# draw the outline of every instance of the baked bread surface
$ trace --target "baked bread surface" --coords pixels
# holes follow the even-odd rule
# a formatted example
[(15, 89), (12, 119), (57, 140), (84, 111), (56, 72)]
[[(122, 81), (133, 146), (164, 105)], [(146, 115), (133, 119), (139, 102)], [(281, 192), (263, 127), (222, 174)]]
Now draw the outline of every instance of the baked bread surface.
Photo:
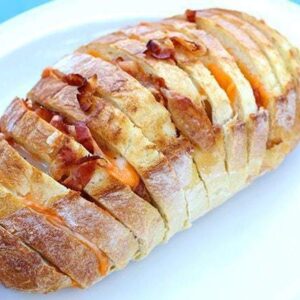
[(300, 51), (277, 31), (262, 21), (242, 12), (215, 8), (195, 11), (188, 10), (183, 14), (152, 23), (141, 23), (98, 38), (74, 51), (43, 71), (41, 78), (28, 93), (26, 99), (15, 98), (0, 119), (0, 282), (6, 286), (24, 291), (45, 293), (68, 287), (86, 288), (118, 269), (123, 269), (130, 261), (144, 258), (158, 245), (169, 240), (174, 234), (191, 226), (194, 221), (225, 201), (265, 172), (278, 167), (287, 154), (297, 145), (300, 135)]

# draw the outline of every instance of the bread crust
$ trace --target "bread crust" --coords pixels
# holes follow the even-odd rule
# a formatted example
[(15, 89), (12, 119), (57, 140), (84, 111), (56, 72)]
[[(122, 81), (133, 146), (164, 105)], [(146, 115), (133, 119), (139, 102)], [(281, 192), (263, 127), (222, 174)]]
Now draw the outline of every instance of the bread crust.
[(6, 287), (28, 292), (33, 292), (46, 293), (56, 291), (56, 290), (68, 287), (72, 285), (70, 278), (61, 273), (43, 259), (39, 254), (28, 247), (18, 238), (10, 233), (0, 225), (0, 257), (1, 261), (0, 268), (0, 280)]
[[(291, 128), (294, 118), (295, 111), (292, 109), (294, 101), (294, 95), (289, 93), (289, 91), (282, 91), (281, 87), (272, 71), (271, 66), (257, 45), (241, 30), (234, 24), (228, 21), (223, 18), (205, 10), (196, 12), (197, 25), (215, 35), (227, 48), (232, 50), (240, 68), (248, 74), (257, 72), (256, 77), (256, 83), (260, 80), (259, 89), (263, 88), (268, 95), (268, 103), (263, 105), (268, 107), (270, 122), (269, 121), (270, 129), (268, 143), (268, 153), (262, 167), (261, 173), (269, 168), (273, 168), (281, 162), (286, 153), (288, 146), (277, 144), (283, 142), (288, 133)], [(261, 91), (261, 95), (265, 92)]]
[(26, 100), (15, 99), (0, 120), (0, 153), (0, 283), (21, 290), (47, 293), (65, 287), (88, 287), (114, 270), (122, 268), (132, 259), (141, 259), (157, 245), (179, 231), (188, 227), (192, 221), (222, 203), (257, 177), (277, 166), (300, 140), (300, 52), (282, 36), (264, 23), (244, 13), (216, 8), (194, 11), (153, 23), (144, 23), (101, 37), (62, 59), (52, 68), (45, 69), (40, 80), (30, 92)]
[[(53, 110), (58, 112), (71, 122), (84, 121), (90, 129), (95, 140), (101, 145), (106, 145), (121, 154), (136, 170), (142, 178), (156, 205), (160, 212), (169, 217), (166, 221), (169, 231), (167, 238), (174, 234), (177, 231), (184, 228), (187, 220), (187, 210), (183, 192), (180, 188), (175, 173), (164, 155), (157, 151), (156, 146), (145, 138), (140, 130), (132, 124), (129, 118), (106, 101), (100, 98), (95, 98), (97, 105), (101, 108), (97, 115), (88, 117), (81, 111), (76, 97), (77, 93), (77, 89), (71, 86), (67, 86), (58, 93), (50, 97), (43, 96), (39, 97), (42, 93), (40, 87), (45, 84), (45, 79), (42, 79), (41, 86), (37, 85), (28, 95), (35, 101)], [(163, 198), (157, 191), (166, 189), (166, 187), (160, 183), (160, 179), (155, 181), (148, 182), (145, 175), (149, 176), (152, 170), (158, 171), (158, 167), (168, 169), (168, 174), (161, 172), (168, 182), (168, 188)], [(49, 78), (49, 84), (53, 80)], [(170, 216), (176, 216), (173, 220)], [(172, 192), (168, 189), (172, 187)], [(152, 178), (156, 176), (154, 173)]]
[[(190, 79), (185, 72), (176, 66), (169, 63), (167, 64), (163, 61), (153, 59), (145, 58), (144, 52), (146, 48), (145, 43), (132, 39), (128, 39), (121, 31), (120, 33), (112, 34), (112, 38), (105, 37), (95, 41), (87, 46), (90, 49), (94, 49), (102, 54), (114, 51), (110, 49), (116, 48), (115, 49), (116, 56), (121, 55), (126, 58), (132, 59), (140, 62), (145, 65), (142, 69), (149, 71), (149, 73), (164, 79), (167, 88), (191, 100), (194, 105), (198, 107), (203, 107), (203, 96), (200, 95)], [(222, 178), (222, 180), (216, 182), (214, 186), (209, 179), (206, 183), (204, 179), (204, 184), (208, 192), (209, 203), (218, 202), (220, 199), (213, 193), (216, 189), (215, 185), (226, 185), (226, 181), (228, 183), (228, 187), (217, 187), (217, 190), (221, 190), (225, 193), (230, 194), (229, 187), (228, 175), (225, 169), (224, 153), (224, 143), (217, 143), (211, 148), (211, 142), (208, 138), (207, 130), (206, 132), (203, 128), (203, 135), (202, 142), (203, 150), (200, 150), (199, 147), (194, 147), (193, 154), (192, 154), (201, 178), (208, 177), (215, 177)], [(217, 151), (213, 155), (214, 157), (214, 161), (219, 160), (218, 165), (215, 169), (216, 173), (203, 175), (200, 171), (205, 171), (205, 164), (211, 165), (212, 160), (206, 161), (213, 151)], [(172, 117), (177, 127), (178, 127), (178, 122), (181, 118), (179, 116), (175, 116), (173, 111)], [(208, 120), (207, 126), (213, 135), (213, 128)], [(114, 40), (115, 44), (106, 44), (107, 39), (108, 41)], [(201, 165), (198, 166), (201, 154), (203, 157), (201, 160)], [(217, 147), (221, 147), (222, 149), (217, 150)], [(205, 111), (204, 113), (206, 118), (207, 118)], [(217, 155), (221, 153), (221, 157)], [(214, 206), (216, 204), (208, 204)]]
[[(199, 44), (199, 39), (188, 36), (173, 29), (172, 31), (160, 30), (164, 27), (158, 29), (154, 26), (144, 24), (132, 28), (135, 36), (140, 32), (143, 34), (145, 41), (157, 38), (157, 39), (178, 38), (182, 39), (186, 42), (194, 43), (200, 47), (204, 47), (203, 51), (197, 60), (197, 52), (192, 56), (180, 52), (175, 49), (175, 58), (177, 65), (187, 73), (193, 82), (195, 86), (199, 91), (203, 91), (206, 96), (211, 108), (212, 119), (214, 124), (221, 127), (223, 131), (227, 169), (229, 180), (231, 193), (233, 194), (245, 185), (248, 175), (248, 170), (247, 161), (248, 157), (247, 146), (247, 137), (246, 124), (233, 115), (233, 110), (231, 106), (230, 100), (206, 67), (202, 63), (201, 58), (207, 51), (205, 44)], [(126, 33), (129, 31), (127, 28)], [(144, 32), (148, 29), (147, 33)]]
[(92, 250), (74, 237), (71, 233), (60, 227), (52, 224), (43, 216), (28, 208), (24, 208), (0, 220), (0, 224), (8, 231), (22, 240), (30, 247), (37, 251), (44, 257), (72, 279), (81, 287), (87, 287), (98, 281), (101, 277), (98, 258)]
[[(127, 230), (120, 225), (111, 226), (115, 223), (119, 223), (111, 218), (101, 209), (97, 208), (102, 215), (102, 221), (106, 220), (107, 225), (111, 225), (110, 231), (107, 227), (99, 227), (103, 232), (99, 235), (97, 245), (108, 254), (118, 267), (122, 267), (133, 257), (141, 257), (146, 255), (155, 246), (162, 241), (164, 234), (164, 227), (163, 222), (157, 210), (149, 203), (133, 193), (130, 189), (108, 173), (104, 166), (101, 162), (96, 168), (84, 190), (87, 194), (93, 198), (95, 202), (109, 211), (112, 215), (129, 229), (139, 242), (139, 253), (137, 253), (137, 246), (132, 237)], [(86, 157), (90, 153), (72, 138), (62, 133), (30, 111), (19, 101), (15, 103), (14, 112), (19, 106), (19, 109), (27, 110), (23, 117), (14, 127), (9, 134), (35, 156), (44, 159), (40, 153), (45, 153), (49, 148), (52, 153), (58, 153), (65, 144), (76, 153), (78, 159)], [(43, 163), (54, 165), (59, 163), (57, 154), (49, 156), (43, 160)], [(64, 208), (81, 213), (76, 208), (75, 204), (69, 207), (73, 202), (61, 202), (65, 205), (70, 204)], [(50, 137), (55, 135), (57, 139), (57, 143), (54, 141), (50, 146), (47, 142)], [(2, 123), (5, 128), (9, 128), (9, 119)], [(81, 221), (80, 216), (76, 216), (78, 227)], [(114, 244), (110, 245), (112, 236), (114, 236)], [(116, 194), (120, 198), (116, 202)], [(80, 229), (85, 233), (84, 226)], [(94, 234), (94, 241), (98, 235)], [(86, 207), (85, 212), (90, 211)], [(66, 216), (67, 209), (63, 215)], [(98, 226), (94, 224), (95, 230)], [(52, 174), (55, 179), (55, 172)], [(68, 214), (72, 214), (69, 210)], [(23, 137), (28, 136), (28, 139)], [(144, 218), (140, 217), (143, 214)]]
[[(118, 268), (122, 268), (135, 256), (138, 249), (138, 246), (130, 231), (117, 221), (103, 209), (84, 199), (77, 193), (69, 190), (53, 180), (52, 178), (33, 167), (24, 160), (13, 148), (8, 145), (6, 141), (1, 141), (0, 144), (1, 151), (0, 156), (0, 183), (21, 197), (25, 197), (43, 211), (48, 212), (47, 209), (50, 209), (51, 214), (57, 216), (63, 224), (76, 233), (81, 235), (97, 247), (106, 253)], [(15, 129), (20, 128), (19, 124), (15, 124)], [(20, 134), (24, 137), (21, 130)], [(26, 189), (22, 188), (24, 185)]]
[[(176, 130), (169, 113), (164, 106), (157, 102), (151, 93), (134, 78), (116, 66), (99, 58), (95, 58), (91, 56), (75, 54), (59, 62), (58, 67), (65, 72), (70, 73), (78, 73), (87, 78), (89, 78), (96, 74), (98, 79), (97, 84), (97, 89), (98, 95), (105, 98), (127, 115), (134, 124), (139, 127), (147, 139), (151, 142), (155, 143), (157, 147), (168, 159), (174, 169), (183, 189), (185, 190), (185, 195), (190, 194), (196, 194), (192, 191), (200, 191), (205, 189), (202, 183), (196, 176), (195, 171), (189, 161), (191, 158), (186, 148), (181, 145), (180, 141), (177, 141)], [(187, 197), (188, 206), (194, 208), (189, 210), (190, 219), (194, 219), (203, 213), (201, 213), (203, 198)], [(176, 168), (184, 163), (185, 171), (188, 175), (185, 180), (181, 180), (181, 174), (176, 173)], [(178, 147), (177, 154), (170, 159), (171, 155), (171, 148), (174, 152), (176, 146)], [(192, 172), (193, 179), (189, 181), (187, 179)]]
[[(82, 60), (90, 60), (96, 66), (90, 67), (89, 72), (82, 72), (84, 65), (63, 63), (70, 67), (64, 68), (65, 71), (79, 73), (85, 76), (91, 76), (92, 72), (98, 74), (98, 78), (109, 77), (111, 82), (105, 86), (99, 79), (100, 91), (107, 90), (100, 96), (107, 97), (126, 114), (127, 114), (134, 124), (140, 128), (145, 136), (152, 142), (156, 144), (158, 148), (168, 159), (174, 169), (184, 191), (188, 207), (189, 219), (193, 220), (204, 213), (203, 208), (207, 199), (200, 195), (205, 195), (205, 189), (196, 172), (196, 168), (192, 163), (192, 159), (188, 150), (192, 146), (186, 147), (176, 136), (176, 130), (171, 120), (171, 116), (164, 106), (157, 102), (149, 90), (141, 85), (131, 76), (109, 63), (110, 68), (101, 69), (101, 64), (108, 64), (102, 60), (90, 57), (82, 56)], [(116, 78), (112, 77), (112, 72), (118, 74), (126, 82), (120, 91), (109, 91), (109, 86), (116, 86)], [(89, 52), (89, 44), (85, 47), (83, 47), (78, 51)], [(181, 170), (184, 169), (186, 175), (183, 180)], [(195, 191), (200, 192), (199, 197), (195, 197)], [(168, 135), (162, 132), (168, 130)], [(160, 117), (163, 111), (165, 116)], [(175, 150), (176, 155), (172, 155)], [(135, 109), (132, 109), (133, 104)]]
[[(263, 34), (272, 44), (278, 50), (281, 57), (285, 64), (287, 69), (292, 76), (293, 82), (294, 82), (292, 86), (295, 90), (297, 96), (296, 105), (296, 109), (294, 126), (292, 131), (293, 133), (289, 137), (291, 149), (293, 149), (297, 143), (299, 139), (299, 123), (300, 99), (299, 82), (300, 60), (299, 50), (292, 45), (291, 46), (290, 42), (277, 31), (266, 24), (263, 20), (259, 20), (254, 17), (247, 14), (243, 12), (238, 12), (238, 11), (218, 9), (218, 11), (228, 13), (237, 17), (247, 22), (253, 26)], [(290, 89), (293, 90), (293, 88)]]
[[(266, 149), (266, 141), (262, 137), (268, 136), (268, 118), (260, 118), (261, 114), (262, 108), (258, 111), (252, 89), (249, 83), (240, 71), (233, 58), (216, 38), (209, 34), (205, 31), (196, 29), (195, 23), (188, 22), (178, 17), (162, 20), (163, 26), (169, 29), (180, 31), (196, 42), (203, 44), (208, 50), (200, 58), (204, 65), (213, 72), (216, 69), (221, 71), (234, 85), (234, 94), (230, 93), (232, 106), (239, 119), (246, 122), (248, 145), (248, 160), (247, 171), (249, 176), (248, 180), (259, 174)], [(254, 117), (260, 120), (259, 127), (252, 126), (259, 123), (253, 124), (252, 117)], [(266, 132), (261, 132), (263, 128)], [(261, 124), (263, 120), (265, 123)], [(254, 147), (251, 145), (258, 145)]]
[[(220, 10), (211, 9), (208, 11), (221, 16), (244, 31), (258, 46), (268, 60), (280, 86), (281, 86), (281, 93), (283, 96), (276, 99), (276, 106), (278, 110), (276, 114), (279, 125), (289, 128), (294, 127), (296, 115), (296, 97), (297, 99), (296, 83), (288, 69), (278, 49), (272, 43), (272, 39), (267, 36), (256, 27), (255, 26), (234, 14)], [(282, 119), (284, 115), (285, 113), (286, 117)]]
[[(92, 284), (102, 276), (100, 265), (102, 257), (95, 253), (91, 247), (82, 240), (77, 238), (72, 232), (62, 225), (60, 225), (51, 215), (43, 215), (34, 210), (26, 203), (26, 199), (15, 195), (0, 185), (2, 191), (0, 201), (2, 213), (1, 215), (0, 224), (2, 226), (13, 235), (19, 238), (29, 246), (39, 253), (56, 267), (76, 282), (79, 286), (86, 287)], [(11, 201), (15, 204), (13, 208), (6, 203)]]

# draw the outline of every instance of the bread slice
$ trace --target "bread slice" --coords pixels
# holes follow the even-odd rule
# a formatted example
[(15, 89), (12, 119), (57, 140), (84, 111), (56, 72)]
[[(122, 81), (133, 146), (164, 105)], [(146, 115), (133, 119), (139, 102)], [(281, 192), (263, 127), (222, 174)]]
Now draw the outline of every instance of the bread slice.
[(0, 225), (12, 234), (23, 241), (27, 245), (42, 255), (45, 259), (51, 263), (62, 272), (69, 276), (75, 283), (81, 287), (87, 287), (101, 278), (100, 265), (99, 258), (93, 250), (64, 227), (57, 223), (49, 216), (43, 215), (26, 206), (26, 201), (10, 192), (6, 189), (2, 189), (0, 201), (1, 212)]
[[(72, 283), (69, 277), (63, 274), (45, 260), (36, 252), (27, 246), (18, 238), (7, 231), (4, 227), (0, 226), (0, 258), (1, 262), (0, 267), (0, 282), (4, 284), (6, 287), (28, 292), (33, 292), (46, 293), (58, 290), (63, 288), (70, 287)], [(4, 189), (0, 188), (0, 198), (10, 197)]]
[(28, 205), (41, 212), (41, 213), (50, 214), (65, 226), (71, 229), (74, 233), (83, 237), (96, 248), (97, 253), (103, 251), (103, 262), (107, 261), (106, 254), (113, 263), (115, 267), (120, 268), (124, 267), (136, 254), (138, 250), (138, 245), (130, 231), (117, 221), (104, 210), (94, 204), (87, 201), (78, 194), (69, 190), (53, 180), (52, 178), (33, 167), (22, 158), (12, 147), (8, 146), (6, 142), (2, 140), (2, 151), (0, 157), (0, 163), (2, 167), (0, 171), (0, 182), (21, 197), (25, 197), (29, 201)]
[[(121, 57), (125, 60), (133, 61), (138, 64), (140, 69), (148, 80), (145, 85), (149, 84), (149, 78), (164, 82), (164, 97), (168, 99), (167, 107), (170, 112), (174, 122), (179, 131), (195, 144), (195, 132), (198, 137), (197, 140), (200, 144), (193, 149), (193, 157), (200, 175), (208, 192), (209, 204), (210, 208), (216, 206), (220, 203), (220, 198), (230, 193), (228, 175), (225, 168), (225, 153), (222, 132), (217, 128), (213, 128), (204, 109), (203, 96), (201, 96), (185, 72), (170, 62), (158, 60), (145, 55), (146, 45), (142, 42), (135, 39), (128, 39), (124, 33), (120, 32), (95, 41), (80, 49), (89, 53), (100, 53), (101, 57), (111, 60)], [(197, 122), (201, 123), (196, 129), (195, 125), (186, 123), (192, 120), (197, 116)], [(186, 117), (193, 112), (193, 118)], [(142, 82), (144, 78), (137, 78)], [(198, 147), (202, 146), (202, 150)]]
[(260, 31), (273, 43), (275, 47), (280, 53), (285, 62), (289, 67), (289, 69), (295, 76), (299, 70), (300, 59), (300, 55), (299, 50), (294, 46), (282, 35), (276, 30), (272, 28), (263, 21), (256, 18), (244, 12), (237, 11), (233, 10), (223, 9), (218, 8), (217, 10), (222, 12), (236, 16), (241, 19), (256, 27)]
[(214, 9), (210, 9), (209, 12), (219, 15), (238, 27), (242, 30), (258, 45), (260, 49), (268, 60), (270, 64), (274, 74), (276, 76), (277, 80), (281, 87), (281, 93), (285, 95), (286, 101), (286, 106), (292, 114), (290, 122), (294, 125), (295, 124), (296, 110), (297, 87), (292, 75), (288, 70), (288, 68), (285, 63), (279, 52), (270, 40), (258, 29), (254, 26), (240, 18), (236, 16), (226, 12)]
[(292, 79), (291, 74), (289, 74), (283, 60), (278, 51), (274, 46), (270, 40), (254, 26), (240, 18), (236, 16), (221, 10), (215, 9), (209, 9), (208, 11), (213, 14), (225, 19), (236, 26), (248, 35), (258, 46), (268, 60), (270, 64), (274, 74), (282, 88), (283, 92), (287, 92), (287, 99), (289, 96), (289, 90), (291, 91), (293, 87)]
[(225, 92), (219, 85), (206, 66), (202, 63), (201, 58), (207, 50), (204, 44), (200, 43), (198, 39), (190, 37), (175, 29), (171, 30), (166, 28), (162, 24), (143, 23), (122, 31), (129, 37), (136, 38), (145, 43), (156, 43), (162, 46), (168, 44), (169, 49), (173, 52), (174, 57), (173, 59), (179, 67), (187, 73), (197, 89), (207, 97), (210, 112), (213, 124), (222, 128), (224, 139), (227, 169), (230, 183), (230, 190), (232, 194), (239, 190), (245, 185), (248, 175), (248, 170), (247, 161), (248, 157), (247, 148), (247, 136), (246, 127), (241, 120), (233, 116), (233, 111), (230, 100)]
[[(155, 246), (162, 241), (164, 233), (164, 224), (158, 212), (150, 204), (139, 197), (109, 173), (110, 168), (103, 158), (96, 161), (92, 160), (93, 164), (84, 164), (69, 175), (70, 166), (64, 164), (62, 160), (67, 149), (70, 156), (74, 155), (74, 161), (85, 160), (89, 162), (87, 158), (92, 156), (83, 146), (67, 135), (61, 132), (38, 116), (34, 111), (30, 111), (23, 101), (16, 99), (8, 109), (6, 114), (2, 119), (2, 127), (5, 132), (41, 162), (48, 167), (50, 173), (54, 178), (67, 184), (69, 178), (83, 177), (85, 181), (84, 186), (77, 186), (102, 207), (106, 208), (109, 214), (101, 208), (96, 208), (102, 212), (103, 216), (95, 225), (98, 236), (92, 239), (98, 239), (96, 244), (114, 261), (117, 267), (123, 267), (132, 257), (139, 258), (145, 255)], [(82, 217), (87, 215), (87, 208), (83, 209), (83, 205), (78, 204), (71, 209), (76, 210)], [(68, 211), (64, 207), (62, 200), (60, 204), (56, 203), (55, 207), (59, 207), (67, 218)], [(111, 214), (127, 227), (127, 229), (109, 215)], [(134, 236), (139, 244), (139, 248), (134, 240)], [(82, 219), (88, 222), (87, 217)], [(83, 203), (87, 206), (92, 204)], [(78, 219), (77, 224), (82, 221)], [(14, 116), (10, 113), (14, 111)]]
[[(39, 103), (47, 108), (60, 113), (70, 123), (80, 121), (86, 123), (99, 146), (103, 145), (120, 154), (133, 166), (140, 176), (143, 181), (153, 200), (153, 204), (158, 208), (165, 222), (167, 230), (165, 238), (167, 239), (177, 231), (185, 227), (188, 220), (187, 207), (183, 192), (179, 184), (175, 173), (168, 162), (165, 156), (158, 152), (156, 146), (145, 138), (140, 129), (134, 126), (127, 116), (106, 101), (101, 98), (93, 96), (90, 99), (94, 105), (89, 113), (84, 112), (81, 108), (77, 99), (78, 87), (60, 83), (62, 81), (53, 77), (48, 77), (41, 80), (31, 91), (28, 95), (33, 101)], [(62, 86), (58, 92), (56, 87), (60, 84)]]
[[(128, 230), (103, 210), (82, 198), (78, 193), (70, 191), (55, 181), (50, 177), (32, 166), (17, 153), (6, 141), (2, 140), (1, 145), (0, 163), (1, 167), (0, 174), (0, 183), (12, 192), (26, 200), (27, 206), (54, 219), (65, 227), (71, 229), (76, 236), (82, 239), (93, 248), (98, 257), (102, 256), (103, 264), (103, 269), (107, 263), (107, 256), (100, 250), (104, 249), (106, 253), (116, 261), (115, 266), (120, 267), (124, 266), (135, 254), (138, 246)], [(114, 241), (110, 237), (115, 236)], [(127, 247), (126, 251), (122, 248)]]
[(282, 89), (276, 78), (268, 61), (254, 41), (235, 25), (220, 17), (204, 10), (195, 12), (195, 18), (197, 26), (209, 32), (218, 38), (226, 48), (235, 58), (241, 70), (245, 76), (250, 82), (255, 93), (257, 102), (259, 106), (267, 107), (270, 114), (270, 129), (268, 145), (268, 154), (264, 162), (264, 170), (274, 167), (280, 163), (288, 149), (288, 145), (284, 142), (287, 132), (293, 124), (294, 117), (294, 113), (286, 99), (287, 95), (282, 93)]
[(258, 110), (251, 86), (240, 71), (233, 58), (216, 38), (202, 30), (197, 30), (195, 24), (178, 18), (169, 18), (160, 22), (163, 26), (170, 30), (175, 30), (183, 33), (197, 43), (203, 44), (207, 50), (204, 54), (199, 57), (202, 63), (208, 68), (219, 84), (224, 90), (230, 100), (233, 110), (237, 115), (239, 119), (246, 123), (248, 139), (248, 170), (249, 180), (259, 174), (265, 153), (266, 149), (266, 143), (268, 135), (268, 116), (266, 110), (261, 108)]
[(273, 47), (277, 49), (281, 56), (288, 70), (292, 76), (294, 81), (294, 86), (296, 86), (297, 97), (296, 106), (296, 119), (294, 127), (292, 133), (290, 137), (291, 141), (291, 148), (293, 148), (297, 143), (299, 139), (300, 125), (300, 90), (299, 86), (300, 60), (300, 55), (299, 50), (295, 47), (283, 36), (276, 30), (267, 25), (263, 20), (259, 20), (254, 17), (242, 12), (235, 11), (231, 10), (218, 9), (218, 11), (221, 11), (227, 14), (233, 15), (247, 22), (253, 26), (258, 30), (272, 43)]
[[(194, 220), (201, 215), (207, 210), (207, 199), (205, 195), (204, 185), (197, 175), (196, 169), (193, 165), (191, 156), (189, 152), (190, 147), (189, 143), (181, 138), (177, 138), (177, 134), (169, 113), (165, 107), (155, 100), (152, 94), (136, 80), (131, 76), (116, 66), (104, 60), (90, 56), (76, 54), (73, 56), (69, 56), (59, 62), (59, 67), (63, 72), (81, 74), (83, 77), (90, 78), (96, 74), (98, 80), (96, 86), (98, 95), (109, 101), (129, 117), (132, 122), (143, 132), (144, 136), (156, 145), (158, 149), (167, 157), (171, 165), (174, 169), (181, 186), (185, 192), (190, 220)], [(116, 88), (122, 81), (122, 89)]]
[(245, 14), (226, 10), (210, 9), (197, 11), (187, 11), (184, 16), (178, 16), (155, 23), (144, 23), (106, 36), (88, 44), (44, 71), (41, 79), (29, 93), (26, 100), (15, 99), (0, 121), (0, 161), (0, 282), (19, 289), (46, 292), (69, 286), (87, 287), (117, 268), (122, 268), (131, 260), (148, 254), (157, 244), (190, 225), (190, 222), (221, 203), (262, 173), (276, 167), (300, 139), (300, 53), (278, 33), (261, 22)]

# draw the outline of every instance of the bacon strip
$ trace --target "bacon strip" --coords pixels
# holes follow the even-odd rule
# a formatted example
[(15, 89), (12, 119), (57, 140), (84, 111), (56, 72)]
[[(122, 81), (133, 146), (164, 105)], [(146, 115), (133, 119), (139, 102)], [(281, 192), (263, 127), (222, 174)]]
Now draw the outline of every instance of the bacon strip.
[(75, 129), (76, 137), (75, 135), (76, 140), (86, 148), (90, 153), (94, 154), (95, 152), (95, 143), (89, 129), (88, 128), (85, 123), (81, 122), (79, 122), (75, 124)]
[(190, 22), (195, 23), (196, 21), (196, 16), (197, 12), (198, 11), (194, 10), (187, 9), (185, 12), (186, 19)]
[(165, 89), (161, 89), (168, 102), (168, 110), (170, 111), (173, 118), (174, 122), (180, 131), (185, 135), (196, 145), (205, 150), (209, 150), (213, 145), (215, 141), (214, 137), (214, 133), (212, 125), (206, 113), (204, 108), (195, 106), (190, 99), (180, 95), (173, 91)]
[(89, 155), (78, 159), (76, 155), (72, 149), (66, 145), (60, 149), (57, 155), (58, 161), (55, 167), (56, 175), (55, 177), (62, 183), (66, 186), (74, 190), (78, 191), (82, 191), (86, 185), (92, 177), (97, 166), (98, 160), (100, 157), (96, 155)]
[(46, 68), (42, 74), (42, 78), (50, 77), (54, 77), (68, 84), (69, 85), (78, 87), (78, 92), (77, 99), (79, 103), (80, 107), (84, 112), (88, 112), (92, 107), (93, 103), (92, 98), (96, 90), (97, 82), (97, 76), (96, 74), (87, 80), (86, 78), (79, 74), (65, 74), (55, 69), (50, 68)]
[(69, 147), (65, 145), (65, 146), (62, 147), (57, 154), (57, 157), (60, 162), (62, 167), (68, 167), (74, 165), (75, 162), (76, 164), (77, 158), (77, 157), (73, 150)]
[(144, 53), (158, 59), (164, 59), (162, 60), (169, 59), (173, 59), (174, 57), (175, 52), (174, 51), (174, 47), (172, 43), (169, 39), (159, 39), (161, 40), (155, 39), (157, 40), (149, 40), (146, 46), (147, 49), (146, 49)]
[(68, 125), (64, 122), (63, 118), (59, 115), (54, 115), (50, 121), (49, 123), (56, 128), (62, 132), (65, 132), (63, 133), (69, 134), (69, 130)]
[(175, 48), (180, 47), (194, 55), (201, 56), (205, 54), (207, 50), (207, 49), (204, 44), (200, 43), (197, 43), (193, 41), (185, 39), (185, 38), (178, 36), (174, 36), (170, 37), (170, 39), (172, 42)]
[(99, 158), (99, 156), (88, 156), (79, 160), (74, 164), (70, 170), (70, 175), (65, 179), (61, 182), (67, 187), (77, 191), (82, 191), (91, 179), (93, 175), (97, 165), (97, 161)]

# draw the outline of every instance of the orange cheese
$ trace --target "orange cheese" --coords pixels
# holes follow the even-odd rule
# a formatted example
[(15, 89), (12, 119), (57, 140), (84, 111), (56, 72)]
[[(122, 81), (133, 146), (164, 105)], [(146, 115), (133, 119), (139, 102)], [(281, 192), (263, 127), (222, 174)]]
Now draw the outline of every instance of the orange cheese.
[(111, 174), (113, 176), (120, 180), (123, 183), (130, 186), (134, 190), (139, 184), (140, 179), (139, 176), (135, 170), (125, 159), (120, 156), (113, 153), (112, 151), (106, 149), (103, 151), (110, 164), (108, 167), (108, 170)]
[(212, 64), (211, 64), (207, 66), (208, 68), (211, 72), (220, 86), (223, 88), (231, 102), (231, 105), (233, 105), (235, 100), (236, 94), (236, 87), (234, 82), (232, 81), (231, 77), (222, 70), (216, 65)]
[[(22, 199), (26, 206), (39, 213), (45, 216), (48, 220), (49, 221), (55, 225), (60, 225), (64, 227), (69, 228), (68, 227), (63, 219), (58, 215), (54, 209), (47, 207), (41, 205), (31, 200), (31, 195), (26, 196), (22, 198)], [(73, 235), (84, 244), (94, 252), (99, 262), (99, 272), (101, 276), (105, 276), (108, 272), (109, 265), (107, 256), (93, 244), (91, 243), (82, 236), (72, 231)], [(76, 283), (73, 284), (77, 285)]]
[(89, 49), (85, 52), (88, 54), (92, 56), (97, 58), (101, 58), (101, 54), (97, 51), (93, 49)]
[(31, 200), (32, 196), (31, 195), (27, 195), (27, 196), (22, 198), (22, 199), (26, 206), (37, 212), (38, 212), (46, 216), (47, 217), (52, 219), (57, 223), (61, 225), (65, 226), (65, 222), (64, 221), (53, 209), (43, 206), (38, 203)]
[(264, 88), (261, 82), (250, 72), (246, 66), (238, 62), (239, 63), (237, 63), (241, 71), (245, 77), (249, 82), (253, 90), (257, 105), (260, 107), (263, 106), (261, 107), (267, 108), (269, 99), (270, 96)]

